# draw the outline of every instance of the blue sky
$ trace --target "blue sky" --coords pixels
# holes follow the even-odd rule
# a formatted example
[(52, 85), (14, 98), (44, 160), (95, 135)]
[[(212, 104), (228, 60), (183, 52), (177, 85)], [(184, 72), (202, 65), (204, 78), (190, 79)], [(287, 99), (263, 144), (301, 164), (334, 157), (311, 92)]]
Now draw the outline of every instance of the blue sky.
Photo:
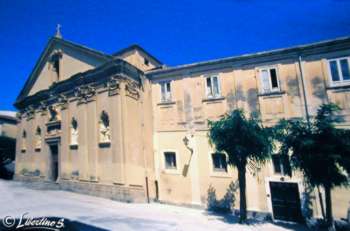
[(344, 0), (269, 0), (242, 0), (158, 1), (117, 0), (113, 1), (102, 0), (98, 1), (77, 0), (71, 1), (17, 0), (0, 0), (0, 110), (14, 110), (13, 103), (50, 37), (54, 34), (56, 23), (62, 24), (62, 33), (64, 38), (107, 53), (112, 53), (131, 44), (137, 43), (143, 47), (166, 64), (170, 66), (247, 53), (291, 46), (344, 36), (350, 36), (350, 1)]

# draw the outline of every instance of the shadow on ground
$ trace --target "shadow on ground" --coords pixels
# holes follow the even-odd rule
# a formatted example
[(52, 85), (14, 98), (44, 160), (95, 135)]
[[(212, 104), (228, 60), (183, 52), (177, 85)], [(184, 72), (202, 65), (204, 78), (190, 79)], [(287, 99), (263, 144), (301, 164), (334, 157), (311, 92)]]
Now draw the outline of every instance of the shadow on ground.
[[(303, 231), (307, 231), (309, 230), (305, 225), (292, 222), (274, 222), (265, 216), (261, 216), (257, 215), (257, 216), (253, 218), (248, 216), (247, 223), (246, 221), (245, 225), (250, 226), (257, 226), (270, 223), (271, 224), (275, 225), (288, 230)], [(216, 212), (206, 211), (205, 213), (206, 215), (215, 216), (217, 219), (229, 224), (238, 224), (239, 222), (239, 216), (236, 215), (232, 213), (220, 213)]]

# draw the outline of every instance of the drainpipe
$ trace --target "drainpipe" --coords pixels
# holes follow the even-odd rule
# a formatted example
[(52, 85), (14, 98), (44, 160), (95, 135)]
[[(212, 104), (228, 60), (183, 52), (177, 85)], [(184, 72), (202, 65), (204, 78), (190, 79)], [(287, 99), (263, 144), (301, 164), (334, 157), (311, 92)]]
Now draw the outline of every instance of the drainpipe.
[(302, 58), (299, 54), (298, 60), (298, 64), (300, 73), (302, 88), (304, 103), (305, 113), (308, 126), (310, 127), (310, 117), (307, 103), (306, 92), (304, 80), (304, 77), (302, 65)]

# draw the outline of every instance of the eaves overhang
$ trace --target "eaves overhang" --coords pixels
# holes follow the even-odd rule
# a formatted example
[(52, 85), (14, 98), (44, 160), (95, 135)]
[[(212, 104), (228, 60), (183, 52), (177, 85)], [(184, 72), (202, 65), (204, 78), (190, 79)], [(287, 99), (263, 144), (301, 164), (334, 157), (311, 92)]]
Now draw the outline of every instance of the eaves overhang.
[(237, 67), (247, 65), (252, 65), (267, 62), (271, 62), (284, 59), (295, 59), (299, 56), (305, 57), (339, 50), (350, 49), (350, 37), (343, 37), (341, 38), (303, 45), (292, 47), (261, 52), (254, 53), (212, 60), (176, 66), (174, 67), (169, 67), (162, 69), (153, 70), (146, 72), (146, 75), (149, 79), (154, 80), (167, 77), (173, 77), (181, 75), (187, 75), (198, 72), (207, 71), (212, 71), (220, 69)]

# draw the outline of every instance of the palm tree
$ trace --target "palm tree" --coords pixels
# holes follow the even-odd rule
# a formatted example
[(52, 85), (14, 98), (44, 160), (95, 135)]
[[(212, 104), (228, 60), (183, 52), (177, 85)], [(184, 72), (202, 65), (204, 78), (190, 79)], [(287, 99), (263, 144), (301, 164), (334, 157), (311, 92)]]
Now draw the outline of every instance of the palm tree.
[(350, 130), (339, 129), (335, 127), (335, 123), (340, 122), (340, 117), (335, 115), (340, 109), (336, 104), (326, 104), (321, 105), (314, 120), (310, 124), (303, 120), (294, 120), (282, 121), (276, 126), (276, 130), (279, 135), (280, 142), (282, 143), (281, 152), (284, 154), (291, 154), (291, 158), (292, 164), (295, 169), (300, 170), (303, 174), (307, 183), (313, 187), (323, 187), (325, 191), (326, 211), (326, 219), (328, 226), (334, 229), (332, 209), (331, 191), (334, 187), (339, 186), (347, 185), (350, 172)]
[(259, 119), (253, 117), (247, 118), (242, 110), (237, 109), (226, 115), (218, 121), (209, 121), (209, 138), (212, 144), (214, 144), (217, 151), (224, 152), (228, 155), (228, 164), (237, 168), (238, 170), (238, 176), (240, 192), (240, 223), (245, 222), (247, 218), (246, 193), (246, 172), (247, 166), (251, 169), (256, 170), (270, 158), (270, 152), (272, 149), (272, 143), (270, 139), (270, 134), (269, 129), (263, 127)]

